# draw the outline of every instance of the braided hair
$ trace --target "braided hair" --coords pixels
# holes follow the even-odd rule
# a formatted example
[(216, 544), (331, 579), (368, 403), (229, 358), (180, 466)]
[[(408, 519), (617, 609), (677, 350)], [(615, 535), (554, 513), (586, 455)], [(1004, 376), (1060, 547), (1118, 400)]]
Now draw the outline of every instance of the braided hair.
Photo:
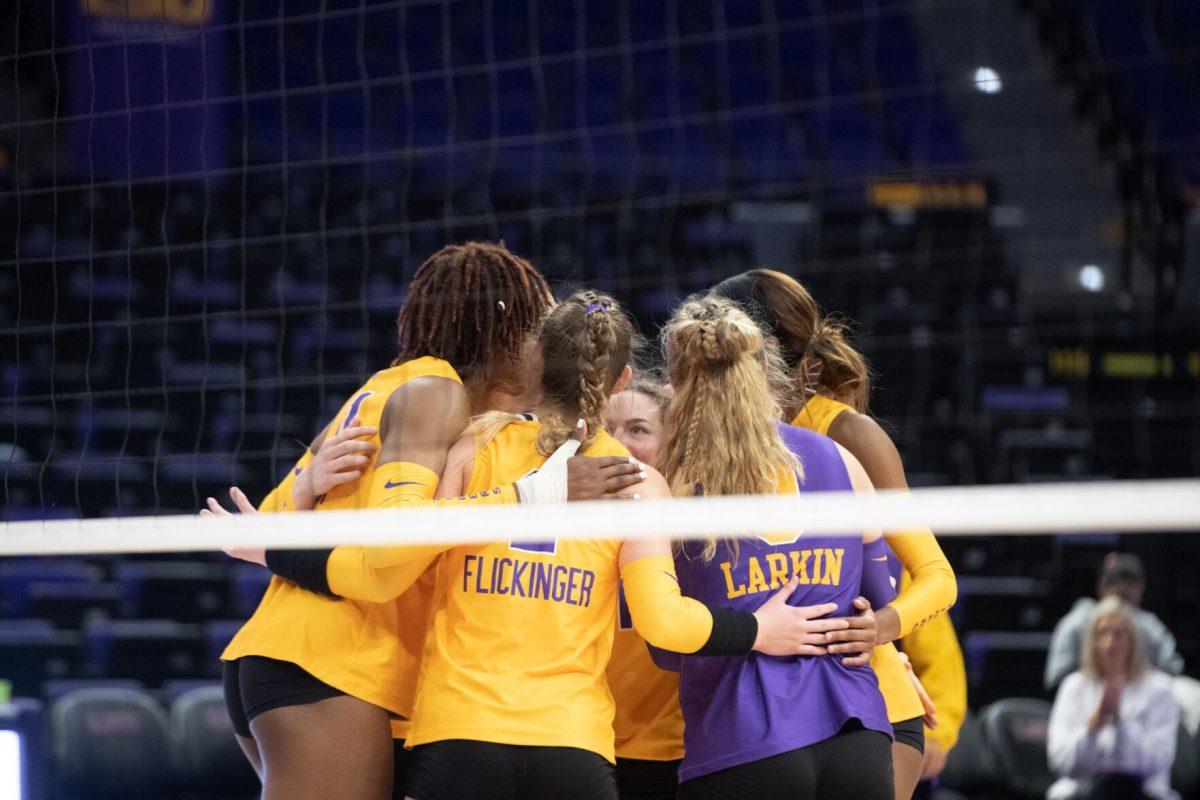
[[(801, 465), (782, 440), (778, 428), (781, 410), (771, 375), (784, 367), (768, 336), (730, 300), (711, 296), (688, 299), (673, 315), (662, 332), (668, 372), (674, 393), (668, 412), (657, 464), (676, 496), (760, 494), (774, 493), (782, 470), (793, 470), (802, 475)], [(710, 540), (702, 556), (707, 561), (716, 556), (717, 540)], [(736, 541), (729, 545), (736, 557)]]
[(411, 282), (397, 318), (398, 350), (394, 365), (423, 356), (432, 356), (449, 362), (464, 381), (484, 377), (488, 366), (498, 355), (517, 363), (526, 337), (535, 331), (554, 300), (544, 278), (529, 261), (514, 254), (501, 243), (470, 242), (441, 248), (422, 264)]
[(544, 321), (540, 337), (544, 365), (542, 379), (543, 407), (552, 411), (541, 414), (541, 428), (537, 445), (539, 452), (547, 456), (566, 440), (580, 416), (586, 421), (588, 430), (585, 446), (602, 427), (602, 419), (612, 389), (628, 362), (637, 337), (632, 323), (610, 296), (591, 291), (577, 291), (557, 306)]

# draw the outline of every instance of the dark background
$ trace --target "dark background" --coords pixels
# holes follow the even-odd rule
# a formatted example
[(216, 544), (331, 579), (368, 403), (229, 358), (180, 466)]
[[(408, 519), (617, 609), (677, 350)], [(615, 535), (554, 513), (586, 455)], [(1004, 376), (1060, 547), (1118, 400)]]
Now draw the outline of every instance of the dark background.
[[(6, 1), (0, 31), (0, 500), (6, 521), (185, 512), (234, 482), (261, 498), (353, 388), (392, 359), (394, 318), (406, 281), (424, 258), (447, 242), (499, 238), (534, 262), (562, 291), (579, 284), (615, 292), (650, 336), (680, 298), (751, 266), (769, 266), (797, 275), (826, 307), (850, 318), (877, 377), (871, 410), (894, 436), (914, 486), (1184, 476), (1200, 473), (1200, 270), (1194, 202), (1200, 174), (1200, 19), (1187, 0), (663, 2), (407, 2), (166, 3), (169, 18), (141, 3)], [(220, 644), (255, 605), (262, 575), (207, 555), (0, 562), (0, 612), (5, 619), (50, 620), (54, 659), (0, 665), (22, 693), (39, 696), (46, 678), (135, 678), (151, 686), (214, 674)], [(962, 591), (954, 614), (968, 656), (973, 706), (1012, 694), (1039, 696), (1042, 652), (1053, 621), (1091, 585), (1101, 554), (1118, 547), (1141, 553), (1149, 569), (1147, 604), (1174, 629), (1192, 675), (1200, 658), (1195, 536), (947, 539)], [(109, 645), (124, 620), (170, 619), (160, 644), (131, 656)]]

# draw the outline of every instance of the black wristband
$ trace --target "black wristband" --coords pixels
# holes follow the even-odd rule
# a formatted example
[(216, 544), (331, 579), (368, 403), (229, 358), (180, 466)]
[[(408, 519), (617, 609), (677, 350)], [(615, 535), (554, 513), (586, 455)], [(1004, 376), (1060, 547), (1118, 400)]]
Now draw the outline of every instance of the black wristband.
[(266, 565), (271, 572), (308, 590), (336, 599), (340, 599), (330, 588), (327, 575), (327, 562), (332, 550), (328, 549), (313, 550), (309, 549), (266, 550)]
[(709, 606), (713, 619), (713, 626), (708, 640), (694, 655), (742, 655), (752, 651), (758, 632), (758, 623), (753, 613), (744, 611), (716, 608)]

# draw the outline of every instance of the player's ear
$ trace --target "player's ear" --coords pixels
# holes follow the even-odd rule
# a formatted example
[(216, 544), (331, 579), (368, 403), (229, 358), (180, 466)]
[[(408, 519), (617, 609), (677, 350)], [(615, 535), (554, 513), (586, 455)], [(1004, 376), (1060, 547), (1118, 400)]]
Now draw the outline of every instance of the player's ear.
[(630, 365), (626, 364), (615, 382), (611, 391), (611, 395), (616, 395), (625, 390), (631, 381), (633, 373)]

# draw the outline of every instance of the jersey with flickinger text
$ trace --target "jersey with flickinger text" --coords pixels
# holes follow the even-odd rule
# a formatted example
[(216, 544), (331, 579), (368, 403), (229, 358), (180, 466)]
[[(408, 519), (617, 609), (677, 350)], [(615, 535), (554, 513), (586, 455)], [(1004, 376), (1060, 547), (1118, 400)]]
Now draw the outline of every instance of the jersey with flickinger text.
[[(559, 541), (515, 544), (504, 540), (503, 531), (497, 531), (497, 543), (458, 547), (443, 554), (438, 566), (432, 621), (426, 644), (409, 742), (413, 746), (439, 740), (460, 739), (529, 746), (577, 747), (614, 761), (613, 701), (604, 673), (611, 653), (619, 582), (619, 540)], [(477, 453), (466, 491), (475, 493), (519, 478), (546, 461), (535, 449), (540, 423), (529, 416), (510, 423)], [(628, 456), (628, 451), (602, 429), (583, 452), (592, 456)]]

